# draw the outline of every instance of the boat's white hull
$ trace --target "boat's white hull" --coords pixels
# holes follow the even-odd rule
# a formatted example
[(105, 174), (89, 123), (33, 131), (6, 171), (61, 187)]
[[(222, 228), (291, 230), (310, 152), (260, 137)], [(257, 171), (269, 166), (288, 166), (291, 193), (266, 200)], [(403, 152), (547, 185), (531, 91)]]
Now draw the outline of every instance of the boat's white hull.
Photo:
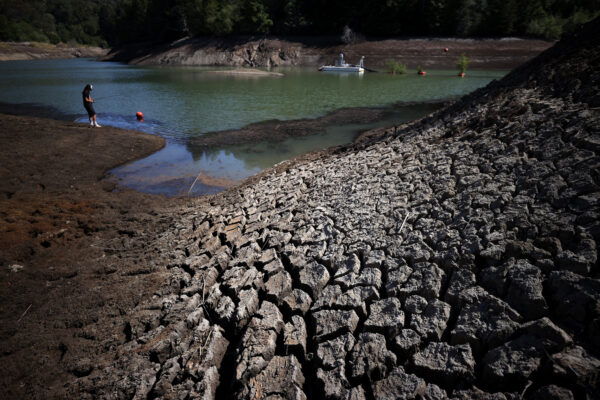
[(328, 72), (345, 72), (360, 73), (364, 73), (364, 68), (356, 66), (322, 66), (319, 71)]

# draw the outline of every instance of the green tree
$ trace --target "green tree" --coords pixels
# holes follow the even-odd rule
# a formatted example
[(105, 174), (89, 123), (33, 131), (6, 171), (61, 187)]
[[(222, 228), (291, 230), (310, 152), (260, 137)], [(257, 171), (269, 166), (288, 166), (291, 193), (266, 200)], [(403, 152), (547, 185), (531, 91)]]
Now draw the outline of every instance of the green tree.
[(264, 4), (255, 0), (245, 0), (240, 8), (240, 13), (241, 17), (239, 23), (241, 33), (254, 33), (265, 34), (269, 33), (270, 29), (273, 25), (273, 22)]

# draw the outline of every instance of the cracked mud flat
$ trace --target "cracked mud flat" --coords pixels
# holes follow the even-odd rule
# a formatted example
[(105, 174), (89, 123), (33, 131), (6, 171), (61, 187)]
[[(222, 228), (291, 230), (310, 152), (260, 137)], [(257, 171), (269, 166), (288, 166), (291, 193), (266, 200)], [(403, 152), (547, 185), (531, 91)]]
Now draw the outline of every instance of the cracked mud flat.
[(169, 283), (123, 317), (127, 337), (113, 363), (97, 368), (69, 385), (66, 393), (90, 398), (381, 399), (425, 398), (438, 399), (596, 398), (600, 339), (600, 282), (598, 278), (600, 125), (598, 21), (576, 37), (565, 41), (492, 86), (482, 89), (426, 120), (408, 126), (395, 135), (391, 130), (374, 132), (359, 144), (314, 156), (310, 160), (285, 163), (249, 181), (246, 185), (211, 199), (212, 205), (181, 216), (156, 244), (170, 247)]
[(160, 249), (164, 282), (147, 298), (112, 320), (122, 326), (122, 336), (86, 360), (70, 360), (72, 380), (65, 382), (63, 396), (76, 398), (259, 399), (440, 399), (597, 398), (600, 363), (600, 286), (597, 243), (600, 238), (600, 175), (599, 21), (595, 21), (577, 36), (564, 41), (500, 81), (478, 91), (430, 117), (399, 130), (375, 130), (355, 144), (278, 165), (238, 187), (172, 216), (169, 227), (146, 242), (148, 248)]

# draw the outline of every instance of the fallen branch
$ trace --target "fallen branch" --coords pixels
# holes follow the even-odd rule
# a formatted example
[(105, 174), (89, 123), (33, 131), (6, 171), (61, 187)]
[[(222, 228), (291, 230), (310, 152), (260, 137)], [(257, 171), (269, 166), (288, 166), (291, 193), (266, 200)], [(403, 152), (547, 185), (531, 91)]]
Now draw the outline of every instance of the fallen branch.
[(31, 308), (32, 304), (30, 304), (21, 316), (17, 321), (18, 322), (20, 322), (25, 315), (26, 315), (30, 308)]
[(193, 183), (192, 184), (189, 190), (188, 191), (188, 195), (189, 197), (194, 186), (200, 177), (200, 176), (202, 172), (200, 172), (197, 176)]
[(410, 214), (410, 212), (408, 212), (404, 219), (402, 224), (398, 232), (398, 235), (400, 235), (402, 230), (404, 226), (406, 221)]

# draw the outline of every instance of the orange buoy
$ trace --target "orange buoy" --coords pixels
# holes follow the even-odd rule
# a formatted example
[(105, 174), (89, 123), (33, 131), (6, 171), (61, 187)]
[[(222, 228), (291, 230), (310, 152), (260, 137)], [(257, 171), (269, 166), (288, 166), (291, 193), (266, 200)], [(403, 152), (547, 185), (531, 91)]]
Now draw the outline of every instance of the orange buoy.
[(143, 119), (143, 113), (140, 111), (139, 111), (136, 113), (136, 117), (138, 121), (142, 121)]

